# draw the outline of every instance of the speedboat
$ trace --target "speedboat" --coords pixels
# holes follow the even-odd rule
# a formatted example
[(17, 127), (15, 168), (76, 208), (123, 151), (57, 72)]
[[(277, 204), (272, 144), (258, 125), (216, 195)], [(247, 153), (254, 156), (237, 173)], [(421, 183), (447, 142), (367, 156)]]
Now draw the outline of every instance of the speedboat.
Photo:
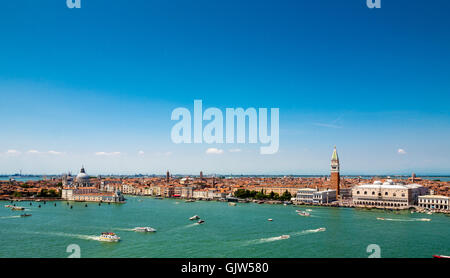
[(229, 202), (228, 205), (231, 206), (236, 206), (236, 203), (232, 202)]
[(381, 217), (377, 217), (377, 220), (385, 220), (385, 218)]
[(3, 207), (8, 208), (12, 208), (14, 206), (10, 205), (6, 205)]
[(133, 229), (133, 231), (138, 232), (156, 232), (156, 229), (149, 227), (137, 227)]
[(186, 203), (195, 202), (195, 200), (189, 199), (185, 201)]
[(421, 219), (417, 219), (417, 221), (431, 221), (431, 219), (427, 218), (419, 218)]
[(306, 209), (307, 212), (312, 212), (312, 210), (310, 209)]
[(193, 215), (195, 216), (190, 217), (189, 220), (196, 220), (201, 218), (197, 215)]
[(316, 229), (317, 232), (321, 232), (326, 231), (326, 228), (320, 228)]
[(268, 221), (273, 221), (273, 219), (269, 218)]
[(283, 235), (279, 237), (282, 239), (288, 239), (291, 237), (288, 235)]
[(111, 242), (116, 242), (120, 241), (120, 237), (118, 237), (115, 233), (109, 232), (103, 232), (99, 238), (100, 241)]
[(26, 209), (22, 207), (16, 207), (14, 206), (10, 208), (13, 210), (18, 210), (22, 211)]
[(206, 221), (202, 220), (200, 220), (196, 223), (201, 224), (205, 222)]
[(444, 258), (449, 259), (450, 257), (450, 256), (442, 255), (433, 255), (433, 258)]
[(301, 211), (298, 213), (298, 215), (303, 216), (310, 216), (310, 213)]
[(19, 216), (23, 217), (28, 217), (33, 215), (31, 214), (23, 214)]

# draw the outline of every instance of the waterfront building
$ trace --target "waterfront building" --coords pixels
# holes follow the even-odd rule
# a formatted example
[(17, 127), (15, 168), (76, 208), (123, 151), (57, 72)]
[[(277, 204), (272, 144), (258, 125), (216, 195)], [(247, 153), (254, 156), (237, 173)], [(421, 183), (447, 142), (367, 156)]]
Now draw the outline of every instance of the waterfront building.
[(418, 199), (418, 203), (419, 207), (429, 209), (450, 210), (450, 197), (438, 195), (425, 195), (423, 196), (419, 196)]
[(419, 196), (428, 194), (428, 189), (418, 184), (409, 184), (395, 183), (391, 180), (387, 180), (383, 183), (380, 181), (376, 181), (372, 184), (365, 184), (356, 186), (352, 189), (353, 203), (356, 206), (363, 206), (383, 208), (395, 208), (404, 209), (417, 204)]
[(125, 200), (120, 190), (117, 190), (113, 192), (103, 192), (96, 187), (91, 184), (89, 175), (86, 174), (84, 167), (82, 167), (79, 174), (76, 176), (75, 180), (71, 179), (67, 176), (63, 176), (63, 186), (61, 199), (72, 201), (95, 202), (106, 202), (113, 203), (124, 202)]
[(313, 193), (313, 203), (316, 204), (327, 204), (333, 202), (337, 200), (336, 191), (337, 190), (326, 189), (328, 190), (318, 191)]
[(332, 188), (334, 188), (336, 189), (336, 193), (339, 198), (340, 194), (340, 167), (339, 158), (337, 153), (336, 146), (335, 146), (332, 154), (331, 163), (331, 174), (330, 172), (331, 178), (330, 180)]
[(314, 193), (318, 192), (318, 190), (313, 188), (300, 188), (302, 189), (298, 189), (296, 196), (297, 196), (297, 202), (306, 203), (313, 203), (314, 197)]

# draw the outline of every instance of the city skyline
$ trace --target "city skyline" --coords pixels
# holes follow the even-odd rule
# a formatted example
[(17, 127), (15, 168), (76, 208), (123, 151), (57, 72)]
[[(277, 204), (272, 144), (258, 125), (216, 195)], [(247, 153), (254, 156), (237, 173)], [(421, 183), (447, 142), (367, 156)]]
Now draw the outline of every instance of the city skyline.
[[(257, 1), (228, 1), (185, 3), (181, 1), (164, 2), (139, 0), (125, 5), (103, 1), (84, 1), (82, 9), (68, 9), (63, 0), (59, 5), (52, 1), (26, 2), (8, 1), (0, 11), (0, 25), (6, 26), (2, 32), (5, 43), (0, 45), (0, 114), (2, 135), (0, 139), (0, 172), (5, 173), (58, 174), (78, 170), (83, 163), (91, 174), (165, 173), (167, 169), (183, 174), (198, 173), (237, 174), (324, 175), (328, 173), (330, 155), (334, 144), (339, 150), (342, 174), (405, 175), (450, 175), (450, 115), (448, 105), (450, 101), (450, 52), (450, 39), (447, 35), (449, 1), (440, 0), (433, 3), (401, 1), (383, 4), (382, 9), (367, 9), (365, 1)], [(280, 150), (274, 155), (260, 155), (258, 144), (173, 144), (169, 134), (175, 122), (169, 119), (173, 110), (181, 106), (192, 110), (195, 99), (202, 99), (205, 107), (280, 108)]]

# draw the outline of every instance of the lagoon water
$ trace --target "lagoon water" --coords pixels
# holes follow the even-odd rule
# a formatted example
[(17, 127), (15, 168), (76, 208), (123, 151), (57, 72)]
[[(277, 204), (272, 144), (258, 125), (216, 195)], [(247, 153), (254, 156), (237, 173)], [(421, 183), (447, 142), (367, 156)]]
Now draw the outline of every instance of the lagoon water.
[[(240, 204), (232, 206), (222, 202), (200, 202), (186, 203), (181, 200), (168, 199), (160, 200), (147, 197), (129, 197), (126, 204), (103, 204), (99, 207), (97, 203), (71, 203), (73, 210), (64, 202), (31, 203), (21, 202), (16, 204), (25, 207), (32, 216), (23, 218), (18, 216), (24, 212), (16, 212), (4, 207), (10, 202), (0, 202), (0, 257), (54, 257), (63, 258), (72, 255), (65, 251), (70, 244), (80, 245), (81, 257), (93, 257), (110, 258), (114, 257), (151, 258), (193, 258), (197, 257), (254, 258), (278, 257), (289, 258), (368, 257), (367, 246), (371, 244), (380, 245), (381, 257), (420, 257), (429, 258), (434, 254), (450, 254), (450, 217), (439, 214), (428, 215), (405, 212), (386, 212), (378, 210), (363, 210), (359, 209), (312, 207), (311, 217), (303, 217), (296, 214), (295, 209), (303, 210), (307, 207), (300, 207), (276, 205)], [(98, 241), (98, 236), (105, 231), (116, 232), (122, 239), (119, 243), (107, 243)], [(157, 233), (137, 233), (130, 230), (138, 226), (150, 226), (157, 229)], [(198, 215), (207, 222), (200, 225), (187, 219), (194, 215)], [(290, 235), (286, 240), (280, 235)], [(432, 221), (420, 221), (427, 217)], [(383, 216), (385, 220), (376, 220)], [(316, 230), (325, 227), (325, 231)], [(272, 223), (266, 220), (272, 218)]]

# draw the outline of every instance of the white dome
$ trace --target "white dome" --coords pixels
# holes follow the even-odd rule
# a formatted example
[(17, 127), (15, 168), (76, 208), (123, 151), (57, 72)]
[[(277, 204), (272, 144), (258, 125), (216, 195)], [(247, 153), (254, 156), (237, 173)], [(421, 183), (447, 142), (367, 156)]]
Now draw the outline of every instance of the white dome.
[(84, 168), (81, 168), (80, 173), (76, 176), (76, 180), (79, 182), (84, 182), (89, 181), (89, 175), (86, 174)]

